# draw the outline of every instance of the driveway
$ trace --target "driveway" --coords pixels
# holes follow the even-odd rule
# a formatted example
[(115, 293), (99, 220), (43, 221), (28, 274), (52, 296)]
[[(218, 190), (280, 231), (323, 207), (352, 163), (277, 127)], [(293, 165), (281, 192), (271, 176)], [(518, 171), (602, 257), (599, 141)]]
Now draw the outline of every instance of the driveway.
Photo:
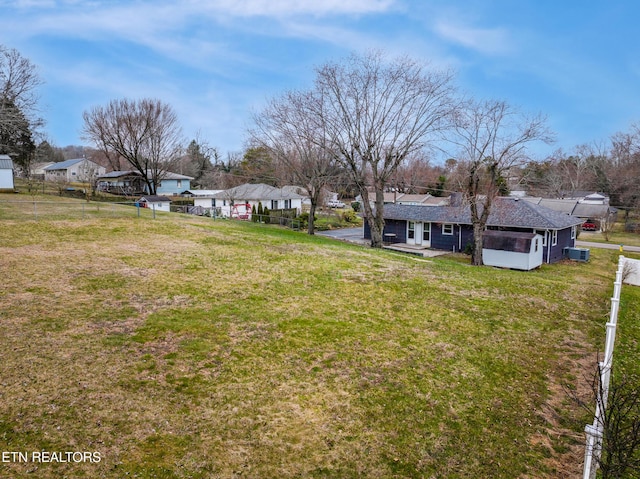
[(354, 228), (343, 228), (334, 230), (320, 231), (315, 232), (317, 235), (329, 237), (335, 239), (349, 242), (359, 244), (366, 245), (370, 244), (370, 241), (364, 239), (364, 233), (362, 227), (358, 227)]

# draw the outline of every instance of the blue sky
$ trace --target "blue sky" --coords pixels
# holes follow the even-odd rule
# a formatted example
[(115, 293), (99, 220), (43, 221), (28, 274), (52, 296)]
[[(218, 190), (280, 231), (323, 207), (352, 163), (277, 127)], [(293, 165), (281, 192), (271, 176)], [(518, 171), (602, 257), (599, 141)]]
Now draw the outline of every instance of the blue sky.
[(556, 133), (557, 143), (535, 150), (540, 157), (560, 148), (570, 153), (577, 145), (606, 142), (617, 131), (628, 131), (632, 123), (640, 123), (640, 38), (637, 32), (640, 4), (637, 0), (277, 0), (103, 0), (0, 0), (0, 44), (16, 49), (36, 64), (45, 84), (40, 88), (42, 113), (47, 121), (46, 134), (55, 146), (87, 144), (80, 139), (83, 111), (119, 98), (159, 98), (176, 109), (187, 141), (197, 135), (222, 153), (242, 151), (252, 112), (260, 109), (268, 99), (290, 89), (311, 87), (315, 68), (325, 62), (339, 60), (354, 52), (381, 49), (391, 56), (404, 55), (429, 62), (434, 69), (454, 69), (460, 90), (479, 99), (502, 99), (525, 112), (546, 114), (549, 127)]

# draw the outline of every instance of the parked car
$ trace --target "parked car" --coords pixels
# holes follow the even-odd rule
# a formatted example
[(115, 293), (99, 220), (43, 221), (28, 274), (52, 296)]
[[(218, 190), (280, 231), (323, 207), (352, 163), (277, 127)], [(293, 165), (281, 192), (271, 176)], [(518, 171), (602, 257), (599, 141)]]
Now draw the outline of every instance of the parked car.
[(327, 202), (327, 206), (330, 208), (343, 208), (346, 206), (345, 203), (342, 202), (338, 200), (331, 200)]
[(594, 221), (588, 220), (582, 224), (582, 230), (585, 231), (597, 231), (597, 225), (593, 222)]

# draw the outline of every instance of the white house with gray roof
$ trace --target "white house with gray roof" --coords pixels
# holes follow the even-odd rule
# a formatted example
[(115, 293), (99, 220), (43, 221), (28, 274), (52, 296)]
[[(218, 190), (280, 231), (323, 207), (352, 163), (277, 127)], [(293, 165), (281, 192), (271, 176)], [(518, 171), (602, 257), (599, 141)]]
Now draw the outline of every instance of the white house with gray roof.
[(245, 210), (254, 207), (257, 209), (260, 203), (269, 210), (288, 209), (295, 209), (300, 215), (302, 207), (302, 203), (304, 196), (286, 189), (278, 188), (264, 184), (246, 184), (228, 189), (212, 195), (213, 207), (219, 208), (220, 214), (226, 217), (233, 217), (235, 212), (240, 205), (250, 205), (241, 208), (240, 214), (245, 215)]
[(99, 176), (105, 174), (106, 170), (105, 168), (90, 160), (83, 158), (72, 159), (61, 162), (53, 163), (43, 168), (46, 181), (58, 181), (63, 180), (69, 182), (92, 182)]
[(0, 190), (14, 190), (14, 167), (13, 163), (11, 159), (8, 155), (0, 155)]

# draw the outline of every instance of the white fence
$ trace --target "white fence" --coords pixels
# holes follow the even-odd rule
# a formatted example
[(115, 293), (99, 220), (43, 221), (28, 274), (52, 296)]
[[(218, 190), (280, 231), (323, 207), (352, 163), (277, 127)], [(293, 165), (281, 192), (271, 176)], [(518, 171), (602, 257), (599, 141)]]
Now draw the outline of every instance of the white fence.
[(603, 360), (599, 365), (601, 398), (597, 398), (595, 415), (593, 423), (585, 427), (586, 439), (585, 456), (583, 474), (583, 479), (594, 479), (602, 451), (603, 428), (604, 424), (603, 419), (607, 402), (613, 359), (613, 354), (622, 283), (625, 275), (625, 268), (628, 260), (624, 256), (620, 256), (614, 284), (614, 292), (611, 301), (611, 307), (609, 321), (606, 326), (605, 350)]

